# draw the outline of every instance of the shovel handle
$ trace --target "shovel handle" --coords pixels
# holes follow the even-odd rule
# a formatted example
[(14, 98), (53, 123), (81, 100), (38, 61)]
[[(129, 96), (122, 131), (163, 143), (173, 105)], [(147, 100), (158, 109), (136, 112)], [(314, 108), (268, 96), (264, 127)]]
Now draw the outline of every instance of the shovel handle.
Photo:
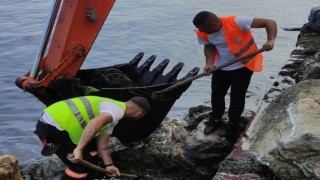
[(207, 74), (203, 73), (201, 73), (197, 75), (191, 77), (181, 81), (167, 88), (157, 92), (153, 93), (152, 95), (154, 99), (157, 99), (157, 97), (162, 96), (160, 95), (168, 92), (187, 83), (189, 83), (194, 80), (213, 73), (214, 72), (228, 66), (241, 61), (245, 60), (254, 56), (264, 51), (263, 49), (259, 49), (257, 50), (252, 52), (248, 54), (241, 57), (238, 57), (231, 61), (220, 66), (216, 67)]
[[(91, 169), (95, 170), (95, 171), (107, 174), (107, 176), (112, 177), (114, 176), (109, 175), (105, 169), (91, 163), (82, 159), (80, 159), (78, 163)], [(132, 174), (130, 174), (120, 173), (121, 176), (129, 178), (136, 178), (139, 176)], [(70, 160), (75, 156), (72, 154), (68, 154), (67, 158), (69, 159), (67, 160)]]

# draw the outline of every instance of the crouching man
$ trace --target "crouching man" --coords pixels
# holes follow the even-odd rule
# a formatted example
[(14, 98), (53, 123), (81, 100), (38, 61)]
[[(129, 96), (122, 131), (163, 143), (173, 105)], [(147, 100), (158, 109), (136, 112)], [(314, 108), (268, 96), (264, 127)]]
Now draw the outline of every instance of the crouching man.
[[(136, 120), (144, 116), (150, 109), (150, 105), (147, 99), (143, 97), (134, 97), (125, 102), (118, 101), (108, 98), (93, 96), (84, 96), (57, 102), (44, 109), (44, 113), (40, 117), (37, 123), (35, 132), (43, 143), (42, 155), (49, 156), (55, 153), (68, 167), (60, 180), (79, 179), (91, 179), (102, 178), (105, 174), (100, 174), (88, 168), (76, 163), (82, 159), (97, 165), (101, 157), (106, 170), (109, 174), (120, 176), (119, 169), (114, 165), (109, 152), (109, 138), (112, 133), (113, 129), (120, 119), (125, 118)], [(67, 157), (71, 152), (75, 156), (69, 161)]]

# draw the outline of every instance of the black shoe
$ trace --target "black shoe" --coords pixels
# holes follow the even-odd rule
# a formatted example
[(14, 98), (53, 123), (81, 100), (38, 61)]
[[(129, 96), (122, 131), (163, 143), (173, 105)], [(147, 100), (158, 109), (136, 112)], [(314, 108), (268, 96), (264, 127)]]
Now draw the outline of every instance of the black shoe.
[(220, 127), (223, 123), (222, 119), (212, 120), (210, 117), (209, 120), (204, 123), (207, 126), (204, 129), (203, 133), (206, 134), (204, 135), (210, 134), (215, 131), (218, 127)]
[(218, 134), (218, 136), (223, 137), (231, 137), (235, 135), (237, 133), (238, 129), (238, 125), (237, 124), (233, 124), (229, 123), (225, 125), (220, 129), (220, 130)]
[(207, 126), (214, 126), (215, 122), (210, 120), (210, 119), (207, 121), (203, 123)]
[(204, 129), (203, 133), (206, 135), (211, 134), (213, 131), (214, 133), (215, 128), (216, 130), (215, 126), (206, 126)]

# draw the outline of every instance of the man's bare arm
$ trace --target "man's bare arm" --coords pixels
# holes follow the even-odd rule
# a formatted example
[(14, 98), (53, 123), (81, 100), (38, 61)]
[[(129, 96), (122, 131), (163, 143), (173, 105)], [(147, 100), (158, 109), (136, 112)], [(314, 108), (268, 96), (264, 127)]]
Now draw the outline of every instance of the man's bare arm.
[(206, 60), (206, 61), (205, 64), (206, 62), (204, 69), (203, 67), (203, 72), (206, 74), (213, 69), (213, 63), (214, 59), (215, 47), (213, 44), (206, 44), (204, 47), (204, 52)]
[(110, 114), (106, 113), (103, 113), (89, 121), (83, 132), (80, 140), (78, 144), (73, 153), (74, 155), (72, 162), (76, 163), (79, 159), (82, 159), (82, 154), (83, 150), (85, 147), (93, 138), (104, 125), (112, 122), (112, 118)]
[(267, 39), (266, 43), (262, 46), (263, 50), (268, 51), (272, 50), (274, 46), (274, 44), (277, 34), (277, 25), (275, 21), (270, 19), (257, 18), (253, 18), (253, 21), (251, 25), (251, 28), (265, 28), (267, 33)]
[(101, 135), (97, 138), (97, 144), (99, 153), (102, 158), (105, 165), (107, 165), (106, 167), (106, 171), (111, 174), (117, 174), (115, 175), (120, 176), (120, 172), (118, 168), (113, 165), (113, 163), (109, 150), (109, 137), (110, 135), (106, 133), (105, 133)]

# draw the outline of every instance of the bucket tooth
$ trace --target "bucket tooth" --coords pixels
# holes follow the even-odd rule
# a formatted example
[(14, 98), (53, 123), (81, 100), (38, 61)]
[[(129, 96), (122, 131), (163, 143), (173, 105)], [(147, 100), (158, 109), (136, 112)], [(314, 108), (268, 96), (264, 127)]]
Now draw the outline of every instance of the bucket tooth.
[(157, 67), (152, 70), (152, 72), (156, 72), (158, 74), (162, 74), (164, 70), (167, 66), (170, 61), (169, 59), (164, 59)]
[(176, 81), (176, 79), (175, 79), (178, 75), (178, 74), (181, 70), (184, 64), (184, 63), (181, 62), (179, 63), (173, 67), (171, 71), (162, 77), (158, 76), (160, 77), (156, 78), (152, 84), (163, 84)]
[(180, 79), (178, 80), (180, 81), (184, 80), (195, 75), (197, 75), (198, 71), (199, 73), (200, 68), (198, 67), (197, 67), (193, 68), (193, 69), (189, 71), (187, 75)]
[(145, 53), (141, 52), (137, 54), (129, 63), (131, 66), (137, 66), (144, 55), (144, 54)]
[(170, 72), (165, 76), (168, 77), (168, 82), (172, 82), (171, 81), (176, 79), (179, 73), (184, 65), (184, 63), (180, 62), (178, 64), (174, 66)]
[(147, 86), (152, 84), (152, 83), (160, 74), (161, 76), (164, 70), (167, 66), (170, 60), (168, 59), (166, 59), (164, 60), (155, 68), (151, 71), (147, 71), (144, 73), (140, 83)]
[(149, 70), (154, 61), (155, 61), (156, 57), (157, 56), (153, 55), (151, 56), (140, 66), (138, 68), (139, 73), (142, 75), (142, 72), (143, 74), (145, 70)]

